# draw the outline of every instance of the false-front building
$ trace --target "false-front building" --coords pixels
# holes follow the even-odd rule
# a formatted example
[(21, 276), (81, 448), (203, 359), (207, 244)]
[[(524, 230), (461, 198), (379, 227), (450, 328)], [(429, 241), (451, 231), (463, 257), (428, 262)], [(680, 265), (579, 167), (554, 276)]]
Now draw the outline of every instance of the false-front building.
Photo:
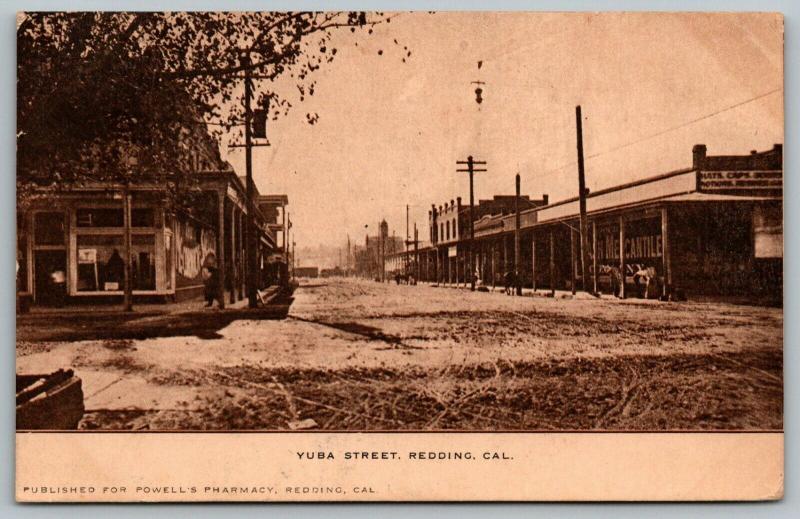
[[(782, 145), (776, 145), (770, 150), (743, 155), (709, 156), (704, 145), (694, 146), (692, 166), (587, 194), (587, 281), (583, 285), (579, 201), (577, 197), (520, 211), (520, 265), (515, 265), (516, 214), (485, 214), (474, 219), (474, 243), (462, 232), (442, 241), (440, 228), (431, 226), (433, 246), (418, 251), (422, 279), (437, 283), (468, 283), (470, 272), (475, 272), (485, 285), (503, 284), (504, 273), (515, 271), (523, 286), (553, 290), (573, 290), (584, 286), (590, 290), (628, 296), (678, 298), (706, 295), (757, 296), (778, 301), (782, 299), (783, 235), (782, 212)], [(469, 267), (470, 249), (474, 264)]]

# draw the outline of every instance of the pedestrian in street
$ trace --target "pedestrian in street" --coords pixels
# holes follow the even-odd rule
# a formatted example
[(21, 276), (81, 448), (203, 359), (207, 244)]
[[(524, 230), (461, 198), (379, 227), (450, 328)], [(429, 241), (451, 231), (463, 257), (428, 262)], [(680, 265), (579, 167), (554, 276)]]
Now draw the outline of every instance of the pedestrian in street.
[[(204, 287), (204, 291), (206, 303), (206, 307), (212, 307), (215, 299), (219, 301), (219, 273), (214, 254), (209, 254), (206, 258), (203, 269)], [(223, 304), (220, 300), (220, 306)]]
[(215, 299), (219, 299), (219, 274), (216, 266), (208, 266), (206, 268), (205, 291), (206, 307), (212, 307)]

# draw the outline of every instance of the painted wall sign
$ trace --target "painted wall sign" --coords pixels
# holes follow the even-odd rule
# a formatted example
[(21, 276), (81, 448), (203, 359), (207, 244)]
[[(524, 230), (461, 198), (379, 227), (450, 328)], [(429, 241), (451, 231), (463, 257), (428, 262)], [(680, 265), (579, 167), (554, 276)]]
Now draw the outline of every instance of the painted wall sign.
[(703, 191), (771, 189), (778, 189), (782, 188), (783, 171), (698, 171), (698, 181), (699, 189)]
[(176, 272), (178, 276), (178, 285), (183, 286), (188, 281), (200, 282), (203, 263), (208, 256), (216, 253), (216, 236), (214, 231), (203, 227), (191, 221), (179, 221), (176, 236), (177, 259)]
[[(663, 257), (663, 243), (660, 224), (660, 217), (656, 217), (630, 222), (626, 226), (626, 236), (624, 246), (626, 261), (641, 260), (653, 260)], [(615, 225), (598, 227), (598, 257), (599, 261), (614, 260), (619, 261), (619, 227)]]
[[(624, 244), (625, 260), (625, 268), (624, 275), (627, 284), (635, 284), (640, 296), (645, 297), (646, 279), (663, 275), (663, 243), (659, 216), (630, 221), (626, 225), (626, 235)], [(619, 269), (620, 254), (619, 245), (619, 225), (605, 225), (598, 227), (598, 271), (601, 283), (615, 283), (612, 279), (614, 275), (620, 276)]]
[[(633, 259), (639, 259), (660, 258), (663, 253), (662, 235), (658, 234), (633, 237), (625, 239), (625, 250), (626, 260)], [(598, 259), (604, 260), (613, 259), (619, 259), (619, 237), (611, 234), (600, 235), (598, 242)]]

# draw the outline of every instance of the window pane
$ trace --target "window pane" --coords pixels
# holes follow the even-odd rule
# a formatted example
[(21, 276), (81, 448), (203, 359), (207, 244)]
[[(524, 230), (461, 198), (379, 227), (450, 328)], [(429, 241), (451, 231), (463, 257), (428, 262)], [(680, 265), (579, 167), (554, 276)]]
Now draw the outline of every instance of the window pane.
[(65, 241), (65, 222), (64, 213), (58, 212), (36, 213), (35, 218), (35, 243), (38, 245), (64, 245)]
[(151, 208), (135, 208), (131, 210), (131, 225), (134, 227), (154, 227), (154, 210)]
[(77, 210), (77, 223), (78, 227), (121, 227), (124, 225), (123, 216), (123, 210), (120, 208), (85, 208)]
[[(122, 254), (122, 235), (118, 236), (79, 236), (77, 256), (78, 278), (77, 291), (114, 291), (124, 289), (124, 262)], [(103, 238), (107, 245), (98, 245), (96, 238)], [(86, 241), (85, 238), (92, 238)]]
[[(124, 227), (124, 213), (122, 208), (81, 208), (76, 211), (78, 227)], [(153, 227), (155, 223), (154, 211), (153, 208), (131, 208), (131, 225), (134, 227)]]
[[(78, 291), (124, 291), (124, 238), (122, 234), (116, 235), (81, 235), (77, 236)], [(155, 290), (155, 235), (133, 235), (131, 239), (132, 243), (131, 256), (131, 282), (134, 290)]]
[(152, 247), (148, 250), (139, 249), (132, 251), (132, 282), (134, 290), (155, 290), (155, 256)]

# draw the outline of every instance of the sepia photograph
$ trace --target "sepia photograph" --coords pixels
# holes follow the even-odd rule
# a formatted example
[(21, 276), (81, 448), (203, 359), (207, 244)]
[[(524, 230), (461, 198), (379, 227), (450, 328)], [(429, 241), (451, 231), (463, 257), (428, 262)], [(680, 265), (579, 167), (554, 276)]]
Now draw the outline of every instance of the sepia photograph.
[[(281, 432), (298, 439), (301, 433), (783, 433), (783, 150), (784, 138), (783, 17), (777, 13), (301, 12), (55, 12), (17, 14), (16, 211), (16, 428), (19, 433), (113, 433)], [(502, 446), (461, 456), (514, 459)], [(312, 448), (306, 458), (340, 457), (342, 453)], [(414, 461), (417, 451), (394, 454)]]

